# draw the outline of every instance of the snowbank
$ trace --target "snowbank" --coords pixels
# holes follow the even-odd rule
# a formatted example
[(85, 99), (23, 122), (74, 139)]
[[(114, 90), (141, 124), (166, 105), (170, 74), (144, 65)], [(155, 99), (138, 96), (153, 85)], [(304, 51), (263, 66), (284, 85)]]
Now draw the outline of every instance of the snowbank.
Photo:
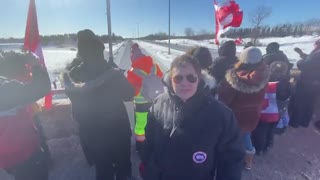
[[(298, 47), (302, 49), (304, 52), (308, 53), (312, 51), (313, 49), (313, 45), (316, 40), (320, 38), (319, 36), (307, 36), (297, 37), (287, 36), (289, 37), (273, 38), (269, 38), (259, 39), (259, 42), (263, 45), (258, 47), (262, 52), (264, 55), (266, 52), (266, 45), (272, 42), (278, 42), (280, 45), (280, 50), (284, 51), (284, 52), (288, 57), (290, 60), (294, 62), (301, 58), (299, 56), (296, 52), (293, 51), (294, 47)], [(170, 43), (185, 46), (203, 46), (207, 47), (211, 49), (218, 49), (218, 46), (213, 43), (214, 39), (198, 41), (187, 39), (172, 39)], [(241, 46), (237, 46), (237, 52), (239, 53), (243, 50), (244, 46), (239, 45)], [(231, 40), (233, 39), (227, 38), (221, 38), (222, 43), (224, 41)], [(155, 42), (168, 43), (168, 40), (164, 40), (160, 41)], [(245, 38), (243, 42), (249, 42), (250, 40), (249, 38)]]

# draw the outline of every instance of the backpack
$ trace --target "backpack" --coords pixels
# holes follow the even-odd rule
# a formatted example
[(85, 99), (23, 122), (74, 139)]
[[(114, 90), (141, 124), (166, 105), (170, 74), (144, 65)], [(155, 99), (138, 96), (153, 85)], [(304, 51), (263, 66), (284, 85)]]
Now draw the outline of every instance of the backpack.
[(157, 68), (156, 64), (154, 64), (149, 74), (148, 74), (144, 71), (140, 69), (133, 69), (133, 71), (134, 73), (142, 78), (142, 85), (140, 91), (140, 95), (144, 97), (144, 99), (148, 101), (148, 102), (152, 102), (155, 98), (164, 92), (164, 87), (162, 83), (161, 78), (157, 76)]

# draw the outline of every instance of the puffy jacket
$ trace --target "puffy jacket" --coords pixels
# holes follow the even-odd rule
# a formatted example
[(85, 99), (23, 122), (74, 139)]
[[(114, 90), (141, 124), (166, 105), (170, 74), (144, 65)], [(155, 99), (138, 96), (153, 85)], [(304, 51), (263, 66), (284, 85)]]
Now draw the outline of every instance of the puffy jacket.
[(241, 130), (241, 131), (245, 132), (249, 132), (253, 131), (256, 127), (258, 123), (260, 117), (260, 113), (263, 107), (265, 91), (267, 87), (268, 82), (270, 73), (265, 64), (262, 64), (254, 70), (250, 71), (232, 69), (227, 72), (225, 80), (221, 84), (218, 90), (219, 99), (232, 109), (236, 117)]
[(209, 96), (207, 97), (200, 86), (196, 94), (184, 103), (171, 91), (170, 83), (166, 81), (169, 91), (159, 96), (154, 102), (148, 115), (148, 122), (146, 128), (145, 152), (142, 158), (145, 165), (144, 180), (176, 180), (180, 179), (195, 180), (212, 180), (216, 174), (216, 180), (241, 180), (242, 163), (244, 151), (238, 128), (233, 113), (226, 106)]

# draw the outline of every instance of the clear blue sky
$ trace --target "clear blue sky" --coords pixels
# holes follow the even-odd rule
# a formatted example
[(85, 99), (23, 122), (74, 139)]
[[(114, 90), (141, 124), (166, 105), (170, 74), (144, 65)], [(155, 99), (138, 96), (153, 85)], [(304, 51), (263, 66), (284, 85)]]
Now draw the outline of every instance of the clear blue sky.
[[(91, 29), (99, 35), (107, 33), (106, 0), (36, 0), (39, 28), (41, 35), (70, 33), (75, 33), (79, 30), (87, 28)], [(168, 0), (111, 0), (112, 22), (113, 33), (127, 37), (132, 37), (136, 36), (138, 27), (140, 36), (144, 36), (152, 33), (168, 31)], [(319, 18), (319, 14), (320, 0), (306, 0), (302, 1), (284, 0), (236, 0), (240, 5), (244, 12), (243, 28), (250, 26), (248, 19), (250, 12), (259, 5), (264, 5), (272, 7), (272, 14), (265, 22), (266, 25), (272, 25), (290, 22), (299, 22), (314, 18)], [(180, 35), (184, 34), (185, 27), (192, 27), (196, 32), (204, 29), (212, 33), (215, 28), (213, 0), (171, 0), (171, 30), (172, 34)], [(29, 0), (1, 0), (0, 21), (0, 37), (23, 37), (25, 29)]]

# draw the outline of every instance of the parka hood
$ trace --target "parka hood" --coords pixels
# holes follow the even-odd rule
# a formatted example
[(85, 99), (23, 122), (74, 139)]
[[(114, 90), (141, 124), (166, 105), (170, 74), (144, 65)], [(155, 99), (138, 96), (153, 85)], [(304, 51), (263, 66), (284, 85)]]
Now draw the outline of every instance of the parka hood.
[(246, 70), (240, 70), (232, 69), (227, 71), (226, 78), (227, 83), (229, 84), (235, 89), (242, 92), (247, 93), (254, 93), (258, 92), (264, 88), (267, 84), (269, 80), (270, 72), (266, 65), (262, 63), (262, 64), (255, 69), (250, 71)]

